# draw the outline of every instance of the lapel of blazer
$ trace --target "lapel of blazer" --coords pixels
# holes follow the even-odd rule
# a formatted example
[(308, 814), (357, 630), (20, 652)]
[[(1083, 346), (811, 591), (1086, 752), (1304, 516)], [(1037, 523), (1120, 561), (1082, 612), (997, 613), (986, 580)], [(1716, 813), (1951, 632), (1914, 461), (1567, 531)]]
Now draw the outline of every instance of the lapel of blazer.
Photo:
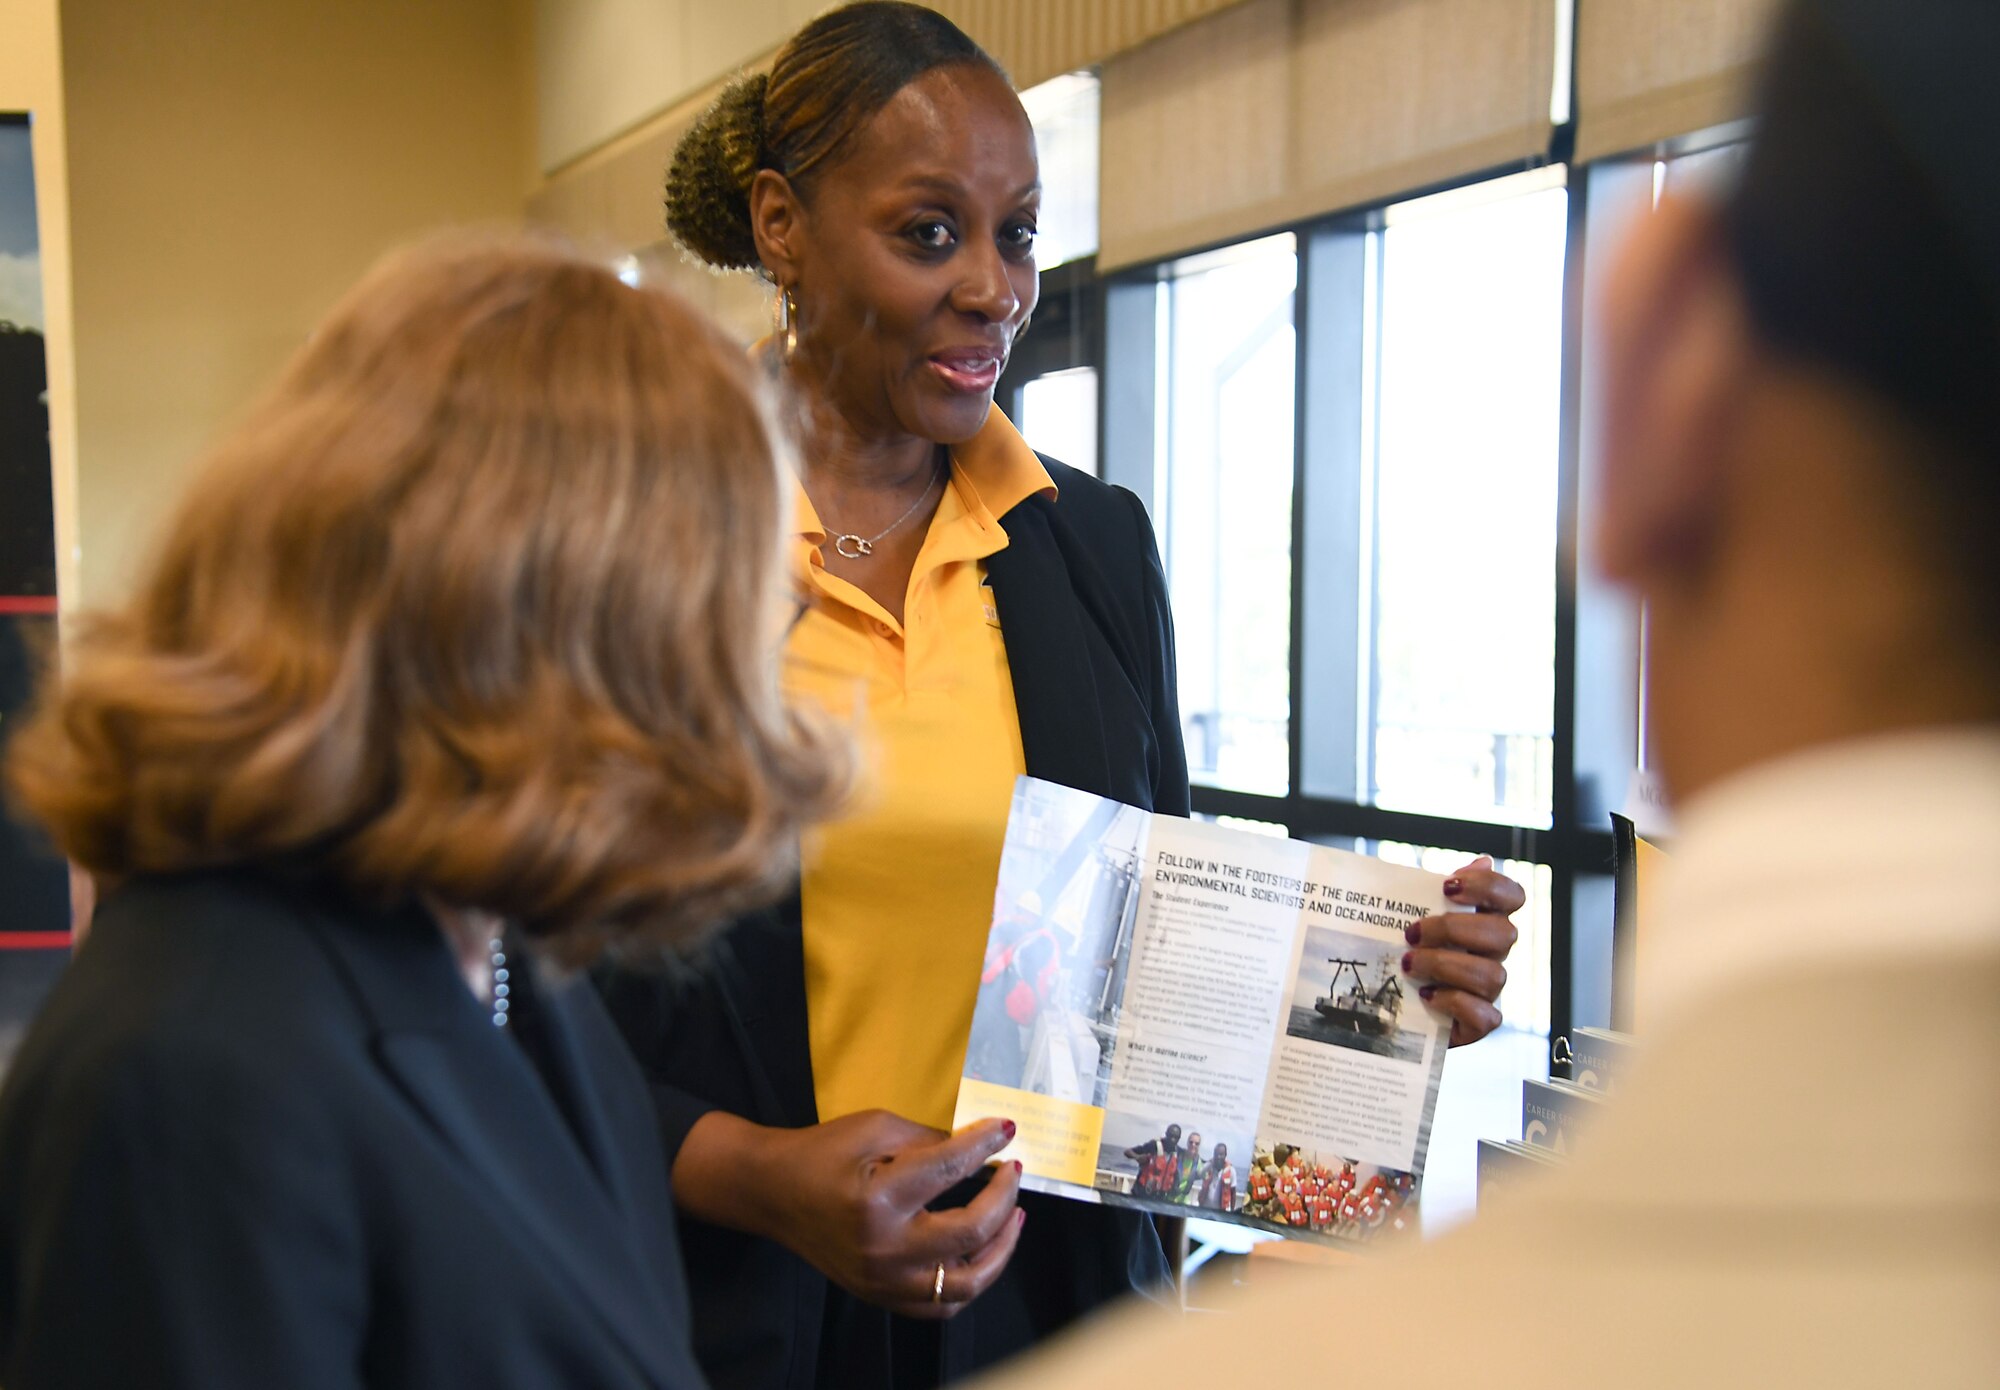
[(593, 1065), (584, 1023), (577, 1015), (578, 991), (590, 988), (585, 980), (558, 983), (537, 973), (539, 999), (555, 1067), (563, 1073), (583, 1150), (612, 1197), (617, 1210), (630, 1218), (655, 1216), (659, 1193), (664, 1189), (659, 1172), (640, 1173), (633, 1170), (630, 1150), (618, 1141), (611, 1116), (606, 1112), (602, 1088), (597, 1079), (606, 1069), (606, 1058)]
[[(527, 1058), (462, 986), (446, 944), (426, 915), (414, 910), (387, 922), (330, 921), (326, 937), (373, 1019), (377, 1058), (418, 1111), (464, 1162), (465, 1179), (493, 1209), (495, 1220), (521, 1233), (577, 1291), (581, 1303), (652, 1382), (661, 1384), (674, 1360), (672, 1345), (663, 1334), (669, 1302), (633, 1249), (624, 1184), (631, 1180), (603, 1156), (611, 1148), (587, 1080), (576, 1091), (586, 1144), (599, 1153), (586, 1154)], [(573, 1046), (556, 988), (542, 989), (561, 1047)], [(593, 1158), (614, 1171), (601, 1177)]]
[(1047, 505), (1031, 500), (1012, 509), (1002, 520), (1010, 543), (986, 559), (1007, 655), (1028, 774), (1042, 779), (1099, 794), (1109, 791), (1111, 780), (1100, 698), (1087, 649), (1082, 610), (1047, 514)]

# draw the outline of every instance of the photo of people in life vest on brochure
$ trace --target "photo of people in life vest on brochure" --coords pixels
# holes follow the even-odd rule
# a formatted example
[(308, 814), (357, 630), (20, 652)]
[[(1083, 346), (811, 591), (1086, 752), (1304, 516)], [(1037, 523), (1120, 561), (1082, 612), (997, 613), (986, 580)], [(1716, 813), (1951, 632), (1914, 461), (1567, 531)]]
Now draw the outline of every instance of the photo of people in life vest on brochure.
[(1111, 1111), (1106, 1114), (1098, 1152), (1097, 1188), (1138, 1199), (1199, 1210), (1202, 1215), (1226, 1215), (1240, 1211), (1246, 1199), (1246, 1180), (1253, 1143), (1249, 1134), (1231, 1134), (1212, 1124), (1205, 1133), (1199, 1122), (1184, 1122)]
[(1099, 1152), (1096, 1187), (1161, 1212), (1184, 1207), (1186, 1214), (1275, 1228), (1286, 1235), (1365, 1243), (1383, 1235), (1417, 1228), (1418, 1186), (1414, 1175), (1299, 1145), (1203, 1130), (1198, 1122), (1166, 1121), (1114, 1111), (1107, 1114)]
[(1284, 1227), (1289, 1231), (1359, 1241), (1416, 1228), (1417, 1184), (1412, 1174), (1309, 1151), (1303, 1147), (1280, 1143), (1258, 1149), (1247, 1167), (1247, 1199), (1241, 1213), (1246, 1217)]

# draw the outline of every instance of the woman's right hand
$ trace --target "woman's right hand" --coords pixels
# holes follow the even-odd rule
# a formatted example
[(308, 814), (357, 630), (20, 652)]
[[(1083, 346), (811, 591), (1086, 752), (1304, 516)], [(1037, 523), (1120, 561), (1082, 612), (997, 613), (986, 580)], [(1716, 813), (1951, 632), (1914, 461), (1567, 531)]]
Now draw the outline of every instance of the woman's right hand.
[[(926, 1205), (975, 1173), (1014, 1137), (1011, 1121), (984, 1120), (950, 1135), (878, 1109), (802, 1129), (767, 1128), (719, 1111), (706, 1115), (690, 1130), (673, 1165), (675, 1199), (689, 1215), (781, 1242), (848, 1292), (906, 1317), (949, 1319), (988, 1288), (1013, 1254), (1024, 1214), (1018, 1207), (1019, 1164), (1000, 1164), (977, 1196), (964, 1207), (932, 1211)], [(933, 1298), (940, 1265), (944, 1270), (941, 1296)]]

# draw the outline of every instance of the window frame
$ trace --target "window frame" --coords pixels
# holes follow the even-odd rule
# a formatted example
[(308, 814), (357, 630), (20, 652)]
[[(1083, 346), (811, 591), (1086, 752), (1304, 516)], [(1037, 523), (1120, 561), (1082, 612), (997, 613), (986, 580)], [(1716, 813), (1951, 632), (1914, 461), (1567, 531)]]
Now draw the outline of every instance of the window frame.
[(995, 399), (1011, 420), (1021, 418), (1021, 391), (1029, 381), (1056, 372), (1089, 366), (1099, 372), (1099, 460), (1104, 442), (1102, 367), (1107, 351), (1103, 332), (1103, 295), (1092, 256), (1064, 263), (1041, 274), (1037, 305), (1027, 330), (1018, 335), (995, 391)]
[[(1589, 239), (1589, 170), (1571, 172), (1565, 260), (1557, 496), (1555, 691), (1552, 724), (1555, 775), (1549, 828), (1400, 811), (1305, 790), (1310, 785), (1357, 785), (1355, 734), (1362, 713), (1351, 661), (1361, 639), (1357, 558), (1339, 538), (1359, 533), (1364, 445), (1362, 432), (1364, 256), (1368, 235), (1384, 229), (1386, 204), (1323, 216), (1259, 233), (1293, 231), (1298, 241), (1299, 273), (1294, 312), (1296, 419), (1291, 527), (1289, 789), (1281, 796), (1194, 785), (1194, 812), (1279, 824), (1295, 839), (1386, 841), (1438, 846), (1547, 865), (1551, 875), (1550, 931), (1551, 1037), (1577, 1024), (1610, 1022), (1609, 967), (1611, 836), (1604, 805), (1579, 805), (1577, 778), (1578, 758), (1578, 681), (1600, 645), (1593, 636), (1579, 649), (1578, 604), (1582, 279)], [(1156, 512), (1154, 469), (1156, 431), (1154, 294), (1178, 257), (1105, 276), (1101, 284), (1100, 459), (1105, 479), (1130, 488)], [(1411, 197), (1476, 185), (1538, 165), (1511, 165), (1411, 193)], [(1580, 980), (1576, 947), (1584, 937), (1586, 971)], [(1587, 810), (1603, 828), (1582, 823)]]
[(1550, 869), (1550, 1038), (1579, 1025), (1629, 1026), (1629, 990), (1616, 982), (1609, 813), (1623, 808), (1627, 783), (1642, 761), (1637, 742), (1641, 635), (1636, 606), (1594, 575), (1587, 521), (1595, 496), (1583, 453), (1596, 427), (1586, 301), (1655, 161), (1738, 141), (1748, 132), (1740, 122), (1641, 151), (1579, 165), (1568, 162), (1572, 127), (1559, 128), (1547, 159), (1510, 164), (1401, 194), (1391, 203), (1475, 185), (1533, 168), (1567, 164), (1568, 221), (1564, 263), (1557, 464), (1551, 818), (1547, 828), (1396, 810), (1306, 791), (1307, 785), (1354, 785), (1360, 696), (1351, 663), (1361, 639), (1357, 560), (1337, 538), (1359, 534), (1365, 443), (1354, 416), (1361, 409), (1363, 332), (1333, 333), (1329, 324), (1363, 325), (1363, 277), (1355, 271), (1369, 234), (1385, 229), (1387, 202), (1303, 220), (1098, 277), (1093, 257), (1045, 273), (1043, 302), (1065, 301), (1061, 352), (1040, 343), (1033, 358), (1016, 358), (1003, 381), (1010, 404), (1024, 381), (1044, 371), (1087, 365), (1099, 371), (1099, 463), (1103, 479), (1131, 490), (1157, 516), (1156, 443), (1162, 419), (1155, 396), (1158, 343), (1156, 295), (1177, 261), (1274, 233), (1293, 232), (1299, 256), (1295, 306), (1295, 416), (1291, 544), (1288, 790), (1281, 796), (1194, 785), (1195, 814), (1273, 823), (1296, 839), (1395, 841), (1545, 865)]

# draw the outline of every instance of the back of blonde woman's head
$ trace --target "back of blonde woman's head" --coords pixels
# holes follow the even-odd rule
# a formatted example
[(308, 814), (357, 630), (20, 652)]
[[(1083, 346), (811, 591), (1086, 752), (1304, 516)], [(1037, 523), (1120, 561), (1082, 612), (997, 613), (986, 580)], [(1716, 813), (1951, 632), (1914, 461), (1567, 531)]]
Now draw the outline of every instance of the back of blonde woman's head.
[(671, 295), (628, 287), (606, 268), (545, 244), (456, 240), (401, 253), (376, 268), (330, 315), (258, 409), (209, 459), (128, 606), (84, 622), (30, 720), (10, 741), (7, 774), (15, 797), (73, 860), (109, 878), (240, 865), (334, 879), (368, 900), (423, 896), (514, 917), (573, 960), (640, 933), (671, 942), (770, 893), (788, 874), (800, 827), (830, 810), (841, 787), (840, 750), (784, 707), (776, 687), (788, 446), (761, 379), (737, 346)]

